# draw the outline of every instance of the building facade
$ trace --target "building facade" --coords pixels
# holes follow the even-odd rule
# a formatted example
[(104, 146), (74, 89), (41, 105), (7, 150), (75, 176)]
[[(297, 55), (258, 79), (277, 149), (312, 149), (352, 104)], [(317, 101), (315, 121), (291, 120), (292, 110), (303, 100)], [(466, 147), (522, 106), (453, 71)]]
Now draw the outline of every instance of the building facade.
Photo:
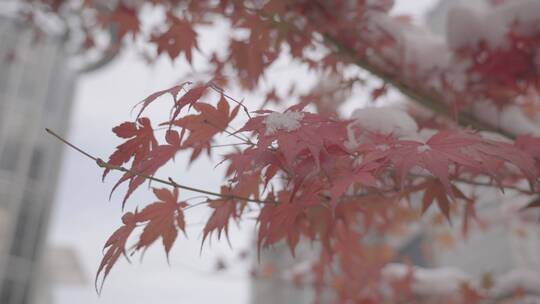
[(50, 303), (50, 290), (44, 269), (43, 256), (48, 223), (53, 204), (54, 194), (56, 189), (63, 146), (46, 135), (45, 127), (52, 129), (61, 134), (65, 133), (68, 126), (75, 78), (76, 74), (69, 69), (67, 60), (68, 56), (64, 46), (64, 39), (61, 34), (39, 33), (9, 17), (0, 17), (0, 230), (0, 304), (33, 304)]

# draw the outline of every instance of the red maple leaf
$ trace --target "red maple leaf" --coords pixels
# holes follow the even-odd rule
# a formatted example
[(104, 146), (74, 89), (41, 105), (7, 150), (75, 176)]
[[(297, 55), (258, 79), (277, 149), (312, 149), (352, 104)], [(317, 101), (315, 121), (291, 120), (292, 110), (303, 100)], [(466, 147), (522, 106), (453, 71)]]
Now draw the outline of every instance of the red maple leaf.
[(449, 168), (450, 164), (454, 164), (480, 169), (480, 162), (464, 151), (468, 148), (477, 146), (481, 139), (468, 133), (462, 133), (451, 131), (439, 131), (428, 140), (425, 144), (420, 142), (404, 140), (397, 143), (393, 150), (392, 161), (396, 168), (396, 173), (402, 183), (405, 179), (405, 177), (413, 167), (418, 166), (427, 170), (440, 180), (445, 189), (450, 193)]
[(139, 31), (140, 23), (137, 14), (136, 10), (127, 6), (121, 2), (112, 13), (110, 17), (110, 22), (116, 26), (117, 36), (118, 34), (118, 40), (121, 40), (126, 34), (130, 33), (134, 35)]
[(538, 161), (540, 161), (540, 138), (535, 137), (528, 135), (525, 135), (518, 137), (515, 142), (515, 145), (522, 150), (526, 152), (536, 159)]
[(190, 23), (180, 19), (171, 14), (168, 14), (168, 20), (172, 23), (167, 31), (162, 34), (152, 36), (151, 42), (156, 44), (158, 48), (157, 49), (158, 55), (164, 52), (166, 52), (173, 61), (178, 56), (183, 52), (188, 62), (192, 63), (192, 49), (198, 49), (197, 42), (197, 34)]
[[(136, 227), (136, 219), (137, 213), (127, 212), (122, 218), (123, 226), (116, 230), (108, 239), (104, 247), (107, 251), (105, 253), (99, 266), (95, 279), (95, 284), (98, 291), (102, 288), (104, 282), (110, 271), (117, 261), (120, 256), (123, 255), (127, 258), (126, 249), (126, 242), (133, 231)], [(97, 285), (101, 273), (103, 273), (103, 278), (99, 288)]]
[(190, 89), (183, 95), (179, 99), (178, 96), (179, 92), (187, 85), (191, 85), (191, 82), (185, 82), (181, 84), (171, 87), (171, 88), (159, 91), (152, 94), (137, 104), (141, 104), (141, 108), (137, 116), (138, 118), (142, 113), (150, 104), (163, 95), (168, 94), (172, 95), (173, 101), (173, 106), (171, 112), (171, 116), (169, 121), (174, 121), (178, 116), (183, 108), (188, 105), (192, 106), (194, 104), (202, 97), (206, 90), (206, 89), (210, 87), (210, 84), (200, 84), (196, 85)]
[(152, 203), (146, 207), (135, 216), (138, 223), (147, 222), (135, 246), (135, 251), (143, 248), (147, 248), (161, 236), (166, 254), (168, 255), (177, 236), (179, 230), (185, 233), (185, 227), (184, 214), (182, 209), (188, 205), (184, 202), (178, 202), (178, 189), (176, 188), (172, 191), (165, 189), (158, 189), (154, 188), (153, 192), (160, 201)]
[(222, 95), (218, 103), (217, 108), (208, 104), (199, 102), (192, 107), (200, 113), (196, 115), (189, 115), (173, 121), (172, 124), (181, 127), (190, 131), (189, 136), (183, 144), (185, 146), (192, 146), (196, 144), (206, 144), (210, 142), (215, 135), (224, 131), (232, 120), (235, 118), (239, 110), (239, 106), (235, 107), (230, 113), (229, 105), (224, 96)]
[(249, 89), (253, 88), (257, 84), (259, 79), (263, 73), (266, 65), (267, 65), (265, 58), (265, 51), (260, 47), (258, 43), (252, 43), (236, 40), (231, 40), (230, 45), (231, 52), (230, 55), (230, 59), (238, 71), (241, 84), (245, 87)]
[(146, 108), (153, 102), (158, 98), (162, 96), (162, 95), (169, 94), (171, 95), (175, 104), (176, 104), (177, 100), (177, 97), (179, 93), (184, 87), (185, 86), (190, 84), (190, 82), (184, 82), (184, 83), (171, 87), (171, 88), (159, 91), (153, 93), (137, 104), (137, 105), (142, 104), (139, 112), (137, 116), (138, 118)]
[[(288, 203), (282, 203), (276, 206), (272, 204), (265, 205), (261, 211), (258, 218), (259, 225), (258, 240), (258, 249), (265, 248), (285, 238), (288, 246), (292, 254), (294, 255), (296, 246), (300, 240), (300, 236), (306, 223), (306, 215), (305, 211), (308, 206), (301, 202), (290, 202)], [(280, 197), (284, 202), (289, 201), (282, 195)]]
[(540, 138), (529, 136), (531, 135), (525, 135), (517, 138), (515, 142), (515, 146), (526, 153), (535, 160), (536, 175), (540, 177)]
[(519, 89), (519, 83), (525, 81), (533, 83), (537, 83), (538, 79), (538, 71), (534, 67), (535, 53), (538, 43), (537, 39), (533, 39), (519, 35), (514, 32), (510, 32), (507, 38), (509, 47), (492, 49), (485, 44), (481, 45), (474, 56), (474, 64), (471, 70), (480, 74), (488, 81), (492, 82), (492, 87), (496, 90), (501, 86), (513, 89)]
[[(113, 128), (113, 132), (120, 138), (128, 139), (127, 141), (117, 147), (113, 154), (109, 157), (108, 164), (115, 166), (120, 166), (128, 162), (133, 158), (133, 166), (137, 166), (142, 160), (146, 159), (150, 152), (157, 144), (149, 118), (140, 118), (135, 122), (125, 122)], [(106, 168), (103, 174), (103, 178), (105, 178), (111, 168)]]
[(331, 202), (330, 203), (333, 208), (335, 208), (337, 204), (338, 200), (349, 187), (357, 183), (367, 186), (375, 187), (377, 182), (373, 172), (378, 169), (382, 165), (377, 162), (369, 162), (369, 159), (367, 162), (365, 161), (359, 166), (356, 168), (351, 164), (349, 163), (350, 167), (342, 169), (344, 173), (339, 173), (339, 175), (332, 178), (332, 186), (330, 189)]
[(111, 194), (123, 183), (129, 180), (128, 189), (123, 199), (122, 206), (124, 206), (127, 200), (132, 193), (146, 180), (148, 176), (153, 176), (157, 171), (161, 167), (174, 158), (175, 154), (181, 149), (180, 142), (181, 144), (181, 139), (177, 131), (171, 130), (167, 130), (165, 138), (166, 138), (167, 144), (155, 146), (145, 158), (136, 164), (133, 165), (129, 171), (124, 173), (124, 174), (113, 187), (111, 191)]
[(443, 184), (438, 180), (434, 179), (427, 182), (426, 181), (425, 190), (422, 201), (422, 213), (425, 213), (435, 200), (440, 210), (450, 223), (450, 202), (448, 198), (448, 195)]
[(238, 216), (237, 206), (237, 202), (232, 199), (226, 197), (232, 194), (229, 187), (223, 186), (221, 188), (221, 193), (224, 197), (219, 199), (213, 200), (209, 202), (209, 207), (213, 209), (213, 211), (204, 228), (203, 229), (203, 238), (202, 242), (203, 244), (207, 237), (213, 233), (213, 231), (217, 231), (219, 240), (223, 232), (228, 240), (228, 230), (229, 220)]
[(277, 142), (278, 150), (284, 155), (287, 165), (291, 166), (297, 161), (302, 159), (297, 156), (303, 154), (313, 159), (316, 169), (320, 168), (320, 162), (321, 154), (327, 153), (327, 148), (331, 146), (344, 149), (343, 144), (346, 137), (346, 122), (337, 121), (320, 115), (301, 111), (305, 104), (300, 104), (289, 108), (282, 115), (294, 113), (298, 115), (298, 128), (291, 130), (285, 130), (279, 129), (273, 132), (268, 132), (267, 124), (268, 117), (277, 113), (272, 111), (255, 111), (259, 114), (269, 114), (267, 115), (261, 115), (250, 119), (238, 132), (243, 132), (247, 131), (256, 132), (258, 136), (257, 146), (262, 150), (266, 150)]

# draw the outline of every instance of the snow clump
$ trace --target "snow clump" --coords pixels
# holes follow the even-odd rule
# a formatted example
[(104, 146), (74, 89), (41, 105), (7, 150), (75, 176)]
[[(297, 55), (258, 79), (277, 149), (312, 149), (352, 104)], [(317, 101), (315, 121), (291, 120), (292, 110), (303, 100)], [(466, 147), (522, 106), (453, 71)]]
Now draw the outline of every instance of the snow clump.
[(299, 112), (294, 112), (290, 112), (280, 113), (275, 112), (268, 115), (265, 119), (266, 130), (265, 135), (270, 135), (274, 134), (277, 130), (284, 130), (288, 132), (296, 130), (300, 127), (300, 122), (304, 115), (303, 113)]

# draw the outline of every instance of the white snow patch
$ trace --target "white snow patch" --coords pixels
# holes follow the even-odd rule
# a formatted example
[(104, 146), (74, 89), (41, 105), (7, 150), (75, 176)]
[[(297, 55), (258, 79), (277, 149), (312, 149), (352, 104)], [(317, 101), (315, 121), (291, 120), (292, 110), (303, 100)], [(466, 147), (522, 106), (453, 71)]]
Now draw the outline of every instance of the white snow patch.
[(504, 142), (512, 144), (513, 142), (512, 140), (507, 137), (503, 136), (502, 134), (486, 131), (479, 131), (478, 134), (483, 138), (489, 140), (495, 141)]
[(299, 112), (291, 112), (279, 113), (275, 112), (268, 115), (265, 119), (266, 130), (265, 135), (270, 135), (274, 134), (277, 130), (284, 130), (288, 132), (296, 130), (300, 127), (300, 122), (304, 115), (303, 113)]
[(386, 107), (371, 107), (367, 108), (363, 108), (355, 110), (350, 117), (355, 120), (352, 124), (358, 125), (369, 131), (386, 134), (393, 134), (397, 136), (403, 136), (416, 133), (419, 128), (413, 118), (407, 113), (401, 109)]
[(487, 42), (490, 47), (494, 48), (505, 47), (507, 44), (507, 34), (512, 29), (516, 30), (519, 34), (530, 35), (538, 31), (537, 22), (540, 21), (540, 1), (536, 0), (508, 1), (503, 4), (493, 6), (484, 1), (459, 0), (455, 2), (448, 14), (447, 25), (447, 37), (448, 45), (453, 49), (457, 49), (469, 46), (475, 46), (478, 42), (483, 41)]
[(396, 20), (390, 16), (380, 13), (373, 13), (369, 15), (369, 21), (368, 26), (375, 32), (379, 33), (381, 29), (386, 33), (391, 35), (395, 40), (398, 45), (394, 48), (386, 48), (386, 56), (398, 63), (406, 66), (410, 68), (419, 76), (425, 76), (425, 73), (429, 72), (435, 69), (441, 69), (448, 66), (451, 58), (451, 55), (446, 44), (446, 41), (440, 37), (423, 28)]
[(472, 60), (468, 59), (461, 59), (457, 61), (454, 60), (447, 70), (444, 75), (446, 83), (456, 91), (459, 92), (464, 92), (467, 86), (470, 76), (468, 71), (472, 66)]
[[(453, 295), (460, 290), (462, 284), (467, 283), (476, 288), (480, 288), (481, 283), (479, 278), (475, 278), (462, 269), (450, 267), (430, 268), (425, 268), (414, 266), (410, 269), (407, 265), (395, 263), (390, 263), (384, 267), (382, 273), (384, 278), (388, 280), (394, 280), (404, 278), (411, 270), (414, 280), (412, 287), (413, 291), (419, 295), (430, 296), (436, 296)], [(527, 292), (534, 294), (540, 292), (540, 273), (534, 271), (521, 269), (517, 269), (495, 278), (495, 284), (488, 292), (488, 297), (495, 298), (502, 296), (511, 294), (518, 288), (523, 288)]]
[(418, 126), (411, 116), (401, 109), (386, 107), (371, 107), (369, 108), (363, 108), (355, 110), (351, 116), (352, 121), (347, 127), (347, 131), (348, 139), (345, 145), (348, 149), (353, 149), (359, 145), (362, 140), (356, 136), (355, 129), (360, 128), (360, 130), (384, 134), (391, 134), (397, 137), (410, 136), (417, 134)]
[(399, 138), (401, 140), (416, 141), (421, 143), (425, 143), (433, 136), (438, 133), (438, 130), (434, 129), (424, 128), (419, 131), (420, 132), (408, 134)]
[(539, 125), (524, 114), (522, 110), (517, 105), (509, 105), (500, 110), (491, 102), (487, 101), (479, 101), (474, 103), (472, 111), (474, 116), (514, 135), (522, 135), (529, 134), (535, 136), (540, 136), (540, 125)]
[(404, 35), (404, 62), (409, 65), (413, 65), (415, 67), (415, 71), (421, 75), (438, 68), (442, 69), (448, 66), (450, 61), (451, 55), (444, 40), (437, 36), (423, 32), (415, 31), (411, 31)]
[[(418, 267), (412, 267), (414, 282), (412, 288), (417, 294), (424, 295), (449, 295), (459, 291), (463, 283), (472, 281), (472, 277), (460, 269), (448, 267), (429, 269)], [(383, 276), (388, 279), (399, 279), (405, 277), (409, 271), (409, 267), (403, 264), (391, 263), (386, 266), (383, 270)]]
[(510, 294), (518, 288), (522, 288), (527, 292), (536, 293), (540, 292), (540, 275), (538, 272), (524, 269), (520, 269), (518, 270), (514, 270), (508, 273), (497, 280), (493, 289), (493, 293), (499, 295)]

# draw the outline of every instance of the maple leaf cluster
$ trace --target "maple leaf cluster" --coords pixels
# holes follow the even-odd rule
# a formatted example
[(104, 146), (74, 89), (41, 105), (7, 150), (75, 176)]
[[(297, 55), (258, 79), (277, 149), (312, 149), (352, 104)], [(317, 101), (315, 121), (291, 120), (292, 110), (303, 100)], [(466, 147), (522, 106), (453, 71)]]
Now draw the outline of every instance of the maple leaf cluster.
[[(119, 145), (106, 164), (106, 171), (129, 164), (113, 189), (125, 182), (129, 183), (123, 202), (147, 179), (152, 177), (181, 150), (191, 151), (191, 162), (199, 157), (202, 150), (213, 151), (212, 144), (222, 134), (243, 141), (241, 146), (225, 156), (222, 162), (228, 164), (226, 182), (218, 193), (201, 192), (208, 195), (207, 202), (212, 211), (203, 230), (203, 242), (213, 234), (227, 237), (230, 221), (240, 222), (246, 210), (258, 206), (258, 241), (259, 251), (285, 240), (293, 254), (301, 239), (321, 243), (321, 261), (326, 261), (328, 269), (337, 258), (341, 272), (331, 280), (332, 271), (320, 276), (320, 286), (325, 286), (329, 280), (340, 281), (338, 296), (344, 299), (380, 298), (384, 295), (362, 286), (369, 286), (381, 279), (380, 269), (396, 257), (392, 248), (383, 244), (371, 244), (367, 240), (369, 234), (384, 235), (415, 220), (434, 203), (449, 222), (457, 211), (462, 209), (464, 230), (475, 220), (474, 198), (466, 195), (458, 185), (461, 181), (488, 179), (496, 186), (503, 188), (520, 181), (528, 181), (532, 186), (537, 184), (536, 160), (523, 146), (527, 139), (512, 143), (486, 138), (471, 130), (449, 129), (436, 131), (425, 139), (402, 137), (365, 127), (358, 120), (342, 120), (337, 117), (307, 112), (304, 104), (295, 105), (282, 112), (260, 110), (253, 112), (256, 116), (247, 116), (243, 127), (234, 132), (228, 131), (241, 106), (237, 104), (231, 112), (231, 104), (238, 101), (227, 97), (212, 83), (181, 87), (186, 93), (181, 93), (176, 86), (153, 95), (143, 101), (140, 107), (146, 107), (166, 93), (171, 93), (174, 103), (170, 117), (162, 124), (167, 128), (164, 137), (165, 145), (160, 143), (147, 118), (141, 117), (135, 122), (125, 122), (113, 129), (117, 136), (127, 141)], [(138, 225), (144, 227), (139, 239), (131, 248), (132, 253), (149, 246), (161, 237), (166, 253), (170, 250), (179, 230), (185, 230), (182, 209), (187, 203), (178, 203), (178, 188), (184, 187), (169, 179), (168, 183), (174, 190), (174, 194), (163, 189), (153, 191), (162, 201), (125, 215), (122, 226), (107, 243), (108, 250), (99, 271), (106, 277), (111, 267), (125, 250), (128, 237)], [(202, 89), (219, 96), (215, 106), (199, 101), (205, 94)], [(192, 106), (182, 115), (184, 108), (179, 103)]]
[[(121, 255), (129, 256), (161, 239), (168, 255), (179, 232), (185, 230), (183, 210), (189, 205), (180, 201), (178, 189), (203, 193), (211, 213), (203, 229), (203, 242), (214, 235), (228, 237), (229, 222), (241, 222), (249, 211), (256, 211), (258, 250), (284, 241), (293, 253), (303, 239), (320, 244), (319, 257), (310, 270), (312, 285), (320, 297), (327, 288), (333, 289), (339, 303), (373, 303), (405, 301), (411, 296), (412, 275), (390, 283), (383, 277), (382, 268), (399, 257), (397, 250), (382, 240), (405, 231), (424, 216), (441, 216), (449, 222), (460, 213), (463, 233), (467, 234), (473, 223), (479, 223), (475, 210), (476, 196), (467, 189), (474, 186), (510, 189), (532, 197), (531, 207), (538, 206), (538, 179), (540, 172), (540, 128), (522, 131), (540, 120), (538, 91), (540, 82), (539, 40), (540, 8), (532, 1), (494, 1), (489, 14), (457, 8), (450, 17), (446, 44), (415, 26), (409, 18), (391, 15), (392, 0), (329, 1), (180, 1), (176, 0), (122, 1), (104, 6), (102, 1), (85, 0), (79, 9), (92, 12), (96, 19), (86, 18), (80, 24), (90, 36), (94, 28), (113, 28), (117, 38), (113, 43), (139, 38), (155, 48), (155, 57), (165, 54), (173, 60), (183, 58), (190, 65), (198, 55), (210, 66), (208, 82), (195, 84), (185, 82), (150, 95), (139, 104), (140, 110), (135, 121), (121, 123), (112, 130), (123, 141), (102, 165), (105, 169), (104, 179), (112, 169), (123, 172), (113, 189), (127, 183), (123, 204), (148, 179), (168, 185), (168, 189), (153, 189), (160, 201), (126, 213), (122, 219), (123, 225), (107, 240), (105, 255), (97, 273), (104, 280)], [(194, 188), (158, 177), (160, 168), (172, 162), (179, 152), (188, 151), (192, 162), (206, 153), (210, 157), (218, 142), (237, 140), (219, 163), (227, 167), (225, 181), (218, 192)], [(374, 103), (393, 86), (428, 110), (426, 115), (415, 107), (397, 114), (389, 110), (358, 112), (348, 119), (338, 115), (338, 108), (359, 88), (370, 91)], [(292, 85), (288, 91), (263, 84), (276, 60), (285, 56), (321, 78), (311, 90), (303, 91)], [(231, 35), (219, 51), (203, 54), (198, 29), (217, 21), (226, 21)], [(250, 112), (247, 104), (226, 95), (226, 90), (235, 85), (265, 97), (264, 105), (281, 105), (290, 100), (296, 104), (283, 111), (273, 111), (263, 108)], [(168, 116), (153, 125), (145, 112), (156, 100), (171, 96), (174, 103)], [(142, 30), (142, 10), (148, 6), (161, 8), (165, 13), (163, 22), (148, 32)], [(480, 300), (476, 290), (465, 285), (457, 301)], [(364, 70), (380, 78), (383, 83), (372, 88), (358, 70)], [(46, 10), (60, 15), (62, 5), (56, 1), (41, 1)], [(507, 123), (498, 116), (506, 113), (527, 123)], [(129, 239), (139, 227), (143, 231), (134, 245), (128, 246)], [(503, 134), (502, 140), (484, 132)], [(464, 27), (476, 30), (466, 37)], [(439, 212), (428, 210), (435, 203)]]

